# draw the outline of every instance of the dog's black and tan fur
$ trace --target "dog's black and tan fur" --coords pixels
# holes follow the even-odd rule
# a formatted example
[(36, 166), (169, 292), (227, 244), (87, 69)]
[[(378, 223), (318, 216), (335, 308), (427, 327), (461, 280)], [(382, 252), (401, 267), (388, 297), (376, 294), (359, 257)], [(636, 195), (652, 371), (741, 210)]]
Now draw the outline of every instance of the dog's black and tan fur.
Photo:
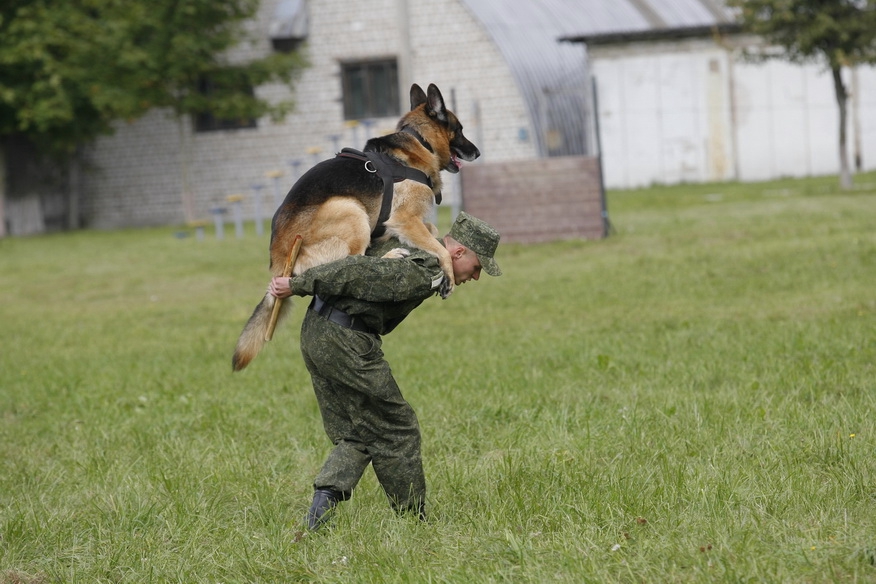
[[(274, 276), (281, 275), (296, 235), (302, 235), (302, 245), (292, 273), (296, 276), (311, 267), (353, 255), (365, 253), (377, 224), (383, 196), (383, 180), (374, 173), (365, 171), (361, 161), (350, 158), (337, 157), (319, 163), (303, 175), (293, 186), (273, 218), (270, 251), (270, 270)], [(432, 83), (426, 93), (415, 83), (410, 92), (411, 110), (401, 118), (394, 133), (368, 140), (364, 150), (385, 153), (403, 165), (422, 171), (431, 179), (432, 188), (415, 180), (405, 180), (395, 185), (391, 209), (382, 238), (397, 237), (404, 243), (437, 255), (446, 280), (440, 291), (443, 298), (450, 294), (455, 284), (450, 255), (436, 238), (437, 232), (425, 220), (441, 190), (440, 171), (459, 172), (460, 160), (471, 161), (480, 155), (477, 147), (464, 137), (458, 118), (446, 107), (439, 89)], [(268, 292), (256, 308), (239, 338), (232, 362), (235, 372), (246, 367), (262, 348), (275, 298)], [(283, 312), (291, 304), (287, 302), (282, 307)]]

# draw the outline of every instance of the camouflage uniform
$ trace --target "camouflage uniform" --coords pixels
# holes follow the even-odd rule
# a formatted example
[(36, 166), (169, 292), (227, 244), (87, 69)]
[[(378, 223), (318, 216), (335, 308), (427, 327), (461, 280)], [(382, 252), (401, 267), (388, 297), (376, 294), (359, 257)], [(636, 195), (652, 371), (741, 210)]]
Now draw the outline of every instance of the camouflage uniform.
[[(292, 280), (294, 294), (317, 295), (328, 304), (362, 321), (374, 334), (339, 326), (311, 309), (306, 312), (301, 333), (301, 350), (312, 381), (327, 435), (335, 445), (314, 483), (315, 489), (331, 489), (348, 498), (370, 462), (394, 509), (422, 511), (425, 498), (425, 481), (420, 452), (420, 430), (415, 412), (403, 397), (381, 349), (381, 335), (388, 333), (425, 299), (435, 294), (443, 277), (436, 257), (417, 249), (411, 249), (411, 255), (404, 260), (356, 256), (313, 268)], [(368, 251), (369, 256), (378, 256), (395, 247), (404, 247), (395, 239)]]
[[(424, 518), (425, 482), (420, 450), (420, 432), (416, 414), (403, 397), (381, 349), (381, 336), (390, 332), (414, 309), (437, 292), (443, 277), (437, 258), (419, 249), (403, 246), (396, 238), (368, 249), (367, 256), (352, 256), (310, 269), (290, 281), (293, 295), (315, 295), (329, 307), (346, 313), (368, 332), (338, 325), (312, 308), (306, 311), (301, 332), (301, 351), (310, 374), (326, 432), (335, 445), (314, 482), (316, 496), (308, 520), (313, 528), (319, 525), (321, 514), (339, 501), (348, 499), (370, 462), (393, 507), (398, 511), (412, 511)], [(476, 252), (484, 270), (493, 276), (501, 273), (493, 257), (500, 236), (489, 225), (461, 212), (450, 233), (451, 237)], [(411, 252), (406, 259), (385, 259), (379, 257), (395, 247), (403, 247)]]

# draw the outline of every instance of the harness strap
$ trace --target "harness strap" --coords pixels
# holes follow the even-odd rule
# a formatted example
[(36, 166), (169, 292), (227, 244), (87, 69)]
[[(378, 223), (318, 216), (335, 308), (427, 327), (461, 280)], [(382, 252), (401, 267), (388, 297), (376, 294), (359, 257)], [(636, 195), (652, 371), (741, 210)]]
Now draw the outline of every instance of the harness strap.
[(424, 139), (424, 137), (417, 131), (413, 128), (409, 126), (404, 126), (401, 131), (412, 135), (430, 152), (434, 153), (434, 150), (430, 143)]
[[(380, 237), (385, 231), (384, 223), (389, 217), (393, 199), (394, 183), (406, 180), (412, 180), (433, 187), (430, 177), (421, 171), (404, 165), (386, 154), (374, 151), (362, 152), (349, 148), (344, 148), (335, 156), (350, 158), (365, 162), (365, 168), (368, 172), (375, 173), (384, 180), (384, 189), (381, 207), (376, 227), (372, 233), (372, 237)], [(436, 204), (441, 204), (441, 194), (435, 194)]]

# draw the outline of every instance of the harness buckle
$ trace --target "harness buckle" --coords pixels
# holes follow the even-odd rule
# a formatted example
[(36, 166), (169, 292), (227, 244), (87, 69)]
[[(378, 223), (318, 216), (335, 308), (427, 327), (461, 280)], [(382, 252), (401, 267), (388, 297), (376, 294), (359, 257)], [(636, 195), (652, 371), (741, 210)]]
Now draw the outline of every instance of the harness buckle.
[(367, 160), (364, 165), (365, 169), (370, 173), (375, 173), (378, 171), (377, 170), (374, 166), (371, 160)]

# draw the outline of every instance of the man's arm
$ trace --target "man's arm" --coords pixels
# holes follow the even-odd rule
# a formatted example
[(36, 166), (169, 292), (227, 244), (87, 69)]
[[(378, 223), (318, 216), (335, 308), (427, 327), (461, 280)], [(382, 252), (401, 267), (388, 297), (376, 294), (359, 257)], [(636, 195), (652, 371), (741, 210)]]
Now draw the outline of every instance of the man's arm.
[(293, 278), (273, 278), (269, 291), (278, 298), (293, 295), (303, 296), (316, 294), (322, 297), (346, 296), (369, 302), (396, 302), (414, 298), (424, 298), (436, 292), (443, 276), (435, 257), (416, 251), (406, 259), (390, 259), (366, 256), (351, 256), (326, 264), (316, 266)]

